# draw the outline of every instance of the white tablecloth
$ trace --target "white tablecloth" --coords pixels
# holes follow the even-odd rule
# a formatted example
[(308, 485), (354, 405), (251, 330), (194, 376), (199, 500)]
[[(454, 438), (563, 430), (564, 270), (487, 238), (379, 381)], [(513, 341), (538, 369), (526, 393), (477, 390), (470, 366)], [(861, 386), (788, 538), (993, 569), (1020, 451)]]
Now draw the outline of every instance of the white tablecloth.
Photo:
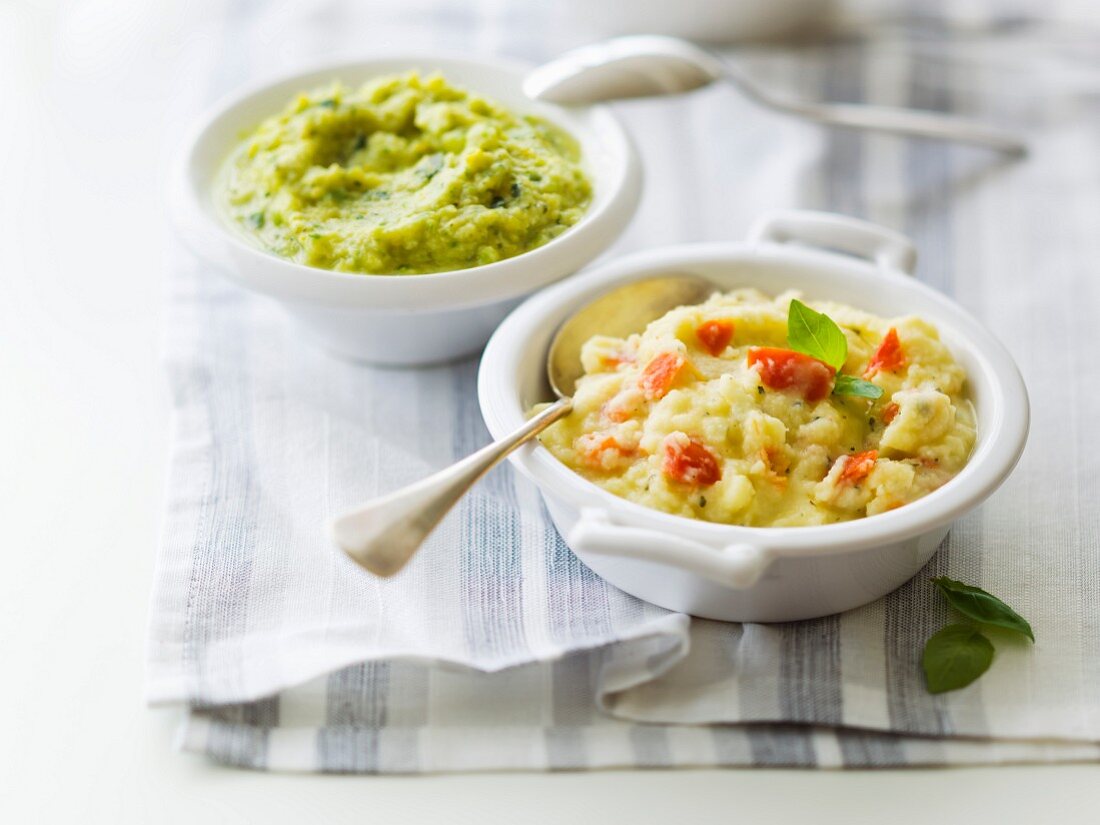
[[(731, 50), (730, 55), (769, 86), (803, 96), (955, 110), (1021, 128), (1033, 142), (1029, 160), (1007, 164), (978, 150), (821, 130), (759, 110), (726, 89), (619, 106), (645, 158), (648, 190), (637, 218), (611, 254), (665, 243), (739, 238), (756, 215), (777, 205), (830, 209), (879, 221), (910, 234), (922, 251), (918, 277), (962, 301), (1008, 344), (1025, 374), (1034, 405), (1031, 444), (1013, 478), (985, 506), (959, 523), (934, 561), (913, 582), (868, 607), (818, 621), (771, 626), (697, 621), (647, 605), (603, 583), (569, 553), (545, 517), (536, 490), (502, 467), (445, 522), (408, 571), (385, 583), (364, 575), (328, 544), (321, 525), (343, 507), (426, 474), (486, 441), (474, 393), (475, 362), (417, 371), (383, 371), (341, 362), (313, 348), (273, 304), (232, 287), (181, 249), (174, 260), (167, 359), (175, 409), (173, 464), (151, 624), (148, 698), (190, 706), (180, 743), (226, 763), (268, 769), (380, 772), (697, 765), (875, 766), (1040, 760), (1096, 760), (1100, 741), (1100, 512), (1094, 503), (1100, 463), (1085, 430), (1100, 399), (1095, 263), (1100, 251), (1100, 118), (1096, 36), (1063, 27), (1004, 27), (962, 35), (927, 21), (830, 44)], [(410, 45), (542, 59), (584, 37), (545, 4), (429, 5), (416, 1), (396, 8), (312, 3), (224, 8), (186, 48), (209, 50), (208, 97), (312, 58)], [(992, 670), (971, 688), (938, 697), (926, 693), (918, 664), (922, 644), (948, 617), (927, 579), (943, 573), (988, 588), (1014, 605), (1035, 626), (1037, 645), (1000, 643)]]

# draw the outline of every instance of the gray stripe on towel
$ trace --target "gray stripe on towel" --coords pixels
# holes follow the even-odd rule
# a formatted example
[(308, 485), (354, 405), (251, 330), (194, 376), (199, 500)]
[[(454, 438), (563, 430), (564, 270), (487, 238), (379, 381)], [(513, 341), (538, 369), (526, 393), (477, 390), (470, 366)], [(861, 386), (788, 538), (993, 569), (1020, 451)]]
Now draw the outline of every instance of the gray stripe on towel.
[(749, 742), (753, 765), (759, 767), (817, 767), (817, 758), (810, 729), (804, 726), (780, 724), (752, 724), (745, 726)]
[(390, 669), (388, 664), (371, 662), (350, 667), (328, 676), (326, 687), (326, 721), (317, 738), (318, 763), (323, 772), (377, 772), (380, 764), (380, 730), (385, 727), (387, 720), (386, 703)]
[(279, 724), (279, 703), (277, 697), (256, 702), (208, 708), (193, 706), (192, 711), (210, 716), (210, 724), (206, 744), (206, 754), (219, 762), (240, 767), (262, 769), (266, 767), (269, 738), (269, 731)]
[[(464, 631), (468, 647), (473, 653), (501, 649), (521, 649), (525, 647), (523, 609), (522, 535), (518, 519), (506, 515), (517, 508), (510, 466), (503, 465), (493, 470), (458, 507), (462, 521), (461, 552), (464, 562), (461, 567)], [(475, 393), (469, 389), (476, 386), (478, 362), (472, 359), (453, 365), (451, 402), (453, 406), (453, 459), (465, 457), (489, 441)]]

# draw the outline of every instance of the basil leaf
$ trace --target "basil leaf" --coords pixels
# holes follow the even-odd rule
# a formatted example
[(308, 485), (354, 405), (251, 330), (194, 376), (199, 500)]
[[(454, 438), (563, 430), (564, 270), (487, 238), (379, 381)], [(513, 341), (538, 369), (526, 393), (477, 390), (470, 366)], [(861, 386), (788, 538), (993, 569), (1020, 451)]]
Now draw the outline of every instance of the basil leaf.
[(824, 314), (816, 312), (796, 299), (791, 301), (789, 308), (787, 338), (789, 346), (794, 350), (818, 359), (839, 371), (846, 361), (847, 355), (847, 340), (844, 334), (834, 321)]
[(1025, 635), (1034, 642), (1035, 638), (1031, 625), (1001, 600), (978, 587), (971, 586), (945, 577), (939, 577), (931, 580), (943, 594), (951, 605), (962, 614), (980, 623), (1005, 628)]
[(992, 662), (994, 651), (992, 643), (976, 629), (969, 625), (955, 624), (944, 628), (932, 636), (925, 645), (922, 660), (922, 666), (929, 691), (934, 694), (959, 689), (970, 684), (985, 672)]
[(871, 399), (877, 399), (881, 397), (884, 391), (876, 385), (863, 379), (843, 374), (838, 374), (835, 380), (833, 393), (837, 395), (854, 396)]

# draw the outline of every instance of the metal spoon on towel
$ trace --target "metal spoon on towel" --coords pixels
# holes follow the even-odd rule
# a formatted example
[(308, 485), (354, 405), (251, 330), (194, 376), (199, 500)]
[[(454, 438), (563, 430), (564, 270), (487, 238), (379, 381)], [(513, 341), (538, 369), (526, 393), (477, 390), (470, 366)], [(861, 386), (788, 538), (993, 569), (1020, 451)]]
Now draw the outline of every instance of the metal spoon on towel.
[(983, 124), (948, 115), (926, 111), (858, 104), (814, 103), (785, 100), (766, 91), (739, 70), (713, 54), (688, 41), (666, 36), (639, 35), (611, 39), (572, 50), (528, 73), (522, 88), (530, 98), (566, 105), (581, 105), (626, 98), (685, 93), (720, 80), (730, 83), (756, 103), (769, 109), (835, 127), (870, 130), (973, 144), (1020, 157), (1027, 153), (1026, 144), (1017, 136)]
[(576, 383), (583, 373), (580, 356), (582, 345), (595, 334), (623, 337), (644, 330), (647, 324), (676, 307), (701, 303), (718, 289), (712, 282), (696, 276), (674, 275), (636, 281), (597, 296), (564, 321), (551, 341), (546, 366), (549, 383), (558, 400), (540, 411), (512, 434), (489, 445), (453, 465), (407, 487), (368, 502), (334, 519), (330, 526), (331, 538), (358, 564), (378, 576), (391, 576), (405, 565), (440, 521), (480, 478), (516, 448), (571, 412)]

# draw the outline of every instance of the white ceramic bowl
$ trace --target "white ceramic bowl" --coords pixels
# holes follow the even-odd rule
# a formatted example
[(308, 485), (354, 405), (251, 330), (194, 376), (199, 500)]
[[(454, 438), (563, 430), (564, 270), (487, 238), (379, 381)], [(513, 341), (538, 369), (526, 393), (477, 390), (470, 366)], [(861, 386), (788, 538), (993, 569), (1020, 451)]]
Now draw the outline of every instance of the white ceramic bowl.
[[(250, 87), (213, 108), (186, 141), (171, 182), (170, 197), (174, 221), (194, 251), (222, 269), (240, 285), (279, 300), (286, 310), (334, 351), (353, 358), (389, 365), (415, 365), (456, 359), (480, 349), (502, 318), (529, 293), (575, 272), (609, 246), (627, 225), (637, 206), (642, 186), (638, 157), (625, 131), (605, 107), (566, 109), (530, 101), (520, 91), (524, 66), (499, 60), (420, 54), (404, 54), (360, 61), (330, 64)], [(242, 134), (279, 109), (296, 93), (337, 79), (354, 86), (372, 77), (411, 70), (440, 71), (450, 80), (497, 100), (514, 111), (541, 115), (569, 131), (581, 143), (584, 165), (593, 183), (593, 201), (583, 219), (546, 245), (529, 252), (485, 266), (434, 274), (389, 276), (341, 273), (297, 264), (260, 249), (220, 214), (213, 197), (213, 183), (220, 167)]]
[(538, 443), (526, 445), (511, 456), (518, 469), (539, 486), (554, 522), (568, 545), (589, 567), (622, 590), (664, 607), (703, 617), (735, 621), (784, 621), (810, 618), (851, 609), (880, 597), (907, 581), (934, 555), (954, 520), (978, 505), (997, 488), (1016, 464), (1027, 438), (1029, 409), (1025, 386), (1011, 356), (975, 319), (949, 299), (909, 277), (916, 252), (905, 237), (872, 224), (822, 213), (790, 212), (768, 216), (756, 226), (747, 243), (682, 246), (643, 252), (586, 273), (529, 299), (506, 319), (487, 346), (479, 374), (479, 401), (490, 432), (496, 439), (520, 426), (530, 405), (548, 398), (543, 359), (556, 326), (586, 301), (614, 286), (658, 273), (681, 272), (707, 276), (722, 288), (757, 287), (771, 294), (796, 287), (812, 298), (839, 300), (887, 317), (912, 313), (933, 322), (968, 375), (978, 419), (978, 438), (972, 458), (959, 475), (927, 497), (888, 513), (840, 524), (797, 528), (751, 528), (715, 524), (671, 515), (621, 499), (578, 476)]

